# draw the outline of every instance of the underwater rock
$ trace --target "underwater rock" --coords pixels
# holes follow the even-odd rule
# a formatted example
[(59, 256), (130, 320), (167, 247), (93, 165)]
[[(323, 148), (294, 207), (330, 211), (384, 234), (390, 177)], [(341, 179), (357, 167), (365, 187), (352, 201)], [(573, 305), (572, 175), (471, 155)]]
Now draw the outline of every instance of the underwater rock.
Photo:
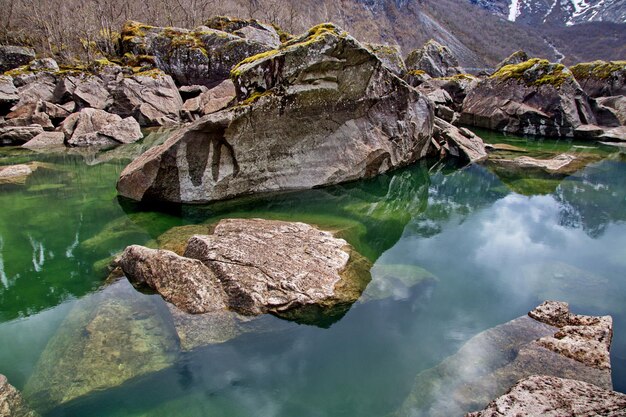
[[(150, 26), (131, 21), (126, 23), (121, 32), (123, 53), (136, 57), (149, 57), (155, 66), (169, 75), (180, 85), (204, 85), (208, 87), (212, 87), (229, 78), (229, 73), (234, 66), (245, 58), (267, 51), (277, 46), (273, 41), (270, 45), (258, 41), (259, 37), (252, 39), (203, 26), (190, 30), (179, 28)], [(248, 36), (252, 36), (252, 32), (247, 32)]]
[(459, 63), (448, 47), (442, 45), (431, 39), (421, 48), (413, 51), (406, 57), (406, 66), (408, 70), (422, 70), (432, 77), (446, 77), (461, 73), (461, 71), (458, 67)]
[[(607, 358), (609, 353), (611, 322), (604, 317), (581, 316), (570, 314), (566, 303), (546, 302), (529, 314), (480, 333), (464, 344), (457, 353), (446, 359), (435, 367), (418, 374), (410, 395), (397, 413), (397, 416), (445, 416), (458, 415), (483, 408), (493, 399), (503, 394), (522, 378), (538, 374), (580, 380), (608, 390), (612, 389), (611, 372), (604, 360), (596, 362), (595, 358)], [(556, 346), (555, 340), (565, 333), (563, 346)], [(572, 330), (572, 325), (581, 326)], [(530, 315), (542, 320), (534, 320)]]
[(0, 185), (9, 184), (24, 184), (26, 180), (33, 172), (30, 166), (26, 164), (21, 164), (17, 165), (5, 166), (0, 167)]
[(135, 119), (131, 117), (123, 119), (118, 115), (109, 113), (103, 110), (86, 108), (78, 112), (68, 116), (62, 124), (62, 130), (65, 135), (67, 144), (71, 146), (104, 146), (135, 142), (143, 137), (139, 125)]
[(586, 63), (580, 63), (569, 68), (586, 94), (593, 98), (615, 96), (622, 96), (626, 95), (626, 61), (602, 61), (600, 60)]
[(626, 416), (626, 395), (621, 393), (607, 390), (585, 382), (542, 375), (536, 375), (521, 380), (506, 394), (493, 401), (482, 411), (467, 414), (466, 417), (504, 417), (537, 416), (547, 417), (578, 416), (614, 417)]
[(39, 415), (28, 407), (18, 390), (10, 384), (4, 375), (0, 374), (0, 416), (5, 417), (36, 417)]
[(24, 389), (24, 394), (37, 408), (48, 409), (96, 391), (115, 387), (130, 379), (166, 368), (172, 365), (178, 348), (175, 335), (170, 325), (160, 314), (154, 298), (140, 294), (125, 280), (119, 280), (92, 295), (80, 299), (59, 328), (56, 334), (49, 341)]
[(435, 118), (435, 128), (433, 134), (433, 146), (440, 151), (440, 155), (450, 155), (460, 159), (465, 162), (472, 163), (486, 160), (488, 156), (482, 139), (466, 128), (458, 128), (439, 118)]
[(280, 49), (245, 60), (232, 71), (239, 104), (232, 108), (208, 115), (172, 135), (164, 145), (152, 149), (128, 165), (121, 174), (117, 187), (120, 194), (131, 199), (197, 203), (230, 198), (238, 195), (282, 190), (305, 189), (366, 178), (410, 164), (428, 153), (433, 122), (433, 111), (429, 101), (381, 65), (380, 60), (345, 32), (332, 24), (316, 26), (301, 37), (282, 45)]
[(36, 55), (34, 49), (28, 47), (8, 45), (0, 45), (0, 73), (28, 64), (31, 60), (35, 59)]
[(416, 288), (423, 285), (430, 285), (437, 282), (438, 278), (428, 271), (416, 265), (394, 264), (387, 264), (375, 263), (371, 270), (372, 279), (368, 285), (359, 301), (364, 302), (390, 298), (394, 300), (401, 300), (409, 298), (412, 291)]
[(275, 314), (283, 317), (306, 321), (303, 317), (314, 317), (317, 313), (333, 315), (344, 313), (358, 298), (369, 281), (369, 263), (359, 255), (343, 240), (306, 224), (256, 219), (229, 219), (218, 222), (211, 235), (195, 235), (190, 238), (183, 258), (167, 250), (153, 250), (137, 246), (127, 247), (120, 261), (120, 265), (129, 279), (136, 284), (147, 285), (161, 294), (165, 299), (184, 311), (197, 314), (222, 310), (226, 307), (243, 315)]
[(175, 329), (179, 339), (181, 349), (184, 351), (190, 351), (199, 347), (227, 342), (245, 332), (245, 329), (241, 326), (240, 321), (242, 316), (230, 311), (217, 311), (201, 314), (191, 314), (181, 310), (172, 304), (168, 304)]
[(140, 73), (125, 77), (119, 82), (113, 83), (109, 86), (114, 101), (108, 111), (123, 117), (134, 117), (141, 126), (167, 126), (176, 124), (180, 121), (179, 115), (183, 105), (182, 99), (172, 77), (159, 70), (152, 70), (145, 73)]
[(480, 81), (467, 95), (463, 103), (460, 123), (515, 134), (527, 134), (557, 137), (573, 137), (575, 129), (584, 124), (594, 124), (595, 120), (587, 96), (580, 87), (569, 70), (561, 64), (550, 63), (546, 60), (532, 59), (520, 64), (505, 66), (488, 78)]

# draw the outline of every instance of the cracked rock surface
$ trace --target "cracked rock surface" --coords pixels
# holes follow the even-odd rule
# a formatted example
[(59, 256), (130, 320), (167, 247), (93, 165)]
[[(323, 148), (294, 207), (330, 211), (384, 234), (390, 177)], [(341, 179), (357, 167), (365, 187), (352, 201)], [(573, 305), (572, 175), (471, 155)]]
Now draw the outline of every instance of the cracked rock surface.
[(314, 321), (318, 314), (341, 315), (358, 298), (369, 281), (369, 263), (357, 253), (342, 239), (335, 238), (332, 234), (303, 223), (249, 219), (227, 219), (219, 222), (211, 235), (195, 235), (190, 238), (183, 257), (166, 250), (155, 250), (134, 245), (127, 248), (121, 258), (120, 265), (131, 282), (148, 286), (160, 293), (165, 299), (188, 313), (198, 314), (211, 312), (218, 313), (230, 310), (246, 315), (273, 314), (306, 322)]

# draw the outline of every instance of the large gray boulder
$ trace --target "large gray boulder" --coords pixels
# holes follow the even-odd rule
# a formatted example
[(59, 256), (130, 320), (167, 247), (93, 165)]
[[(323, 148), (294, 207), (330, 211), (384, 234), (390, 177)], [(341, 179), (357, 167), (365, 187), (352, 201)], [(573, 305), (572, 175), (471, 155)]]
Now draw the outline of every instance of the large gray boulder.
[(143, 138), (139, 125), (136, 120), (131, 117), (123, 119), (119, 116), (102, 110), (86, 108), (79, 112), (75, 113), (66, 118), (61, 127), (65, 137), (66, 143), (71, 146), (107, 146), (131, 143)]
[(626, 61), (603, 61), (600, 60), (586, 63), (580, 63), (569, 68), (584, 91), (591, 97), (597, 98), (598, 97), (621, 96), (626, 95)]
[(441, 157), (450, 156), (457, 158), (466, 163), (472, 163), (486, 160), (488, 156), (482, 139), (466, 128), (458, 128), (439, 118), (436, 118), (432, 141), (435, 148), (438, 150)]
[(384, 66), (397, 76), (402, 78), (406, 75), (407, 69), (401, 54), (400, 47), (397, 45), (379, 44), (365, 43), (365, 47), (373, 53), (380, 59)]
[(159, 200), (175, 202), (203, 202), (223, 199), (245, 194), (294, 189), (304, 189), (371, 177), (409, 164), (428, 154), (433, 126), (433, 110), (430, 102), (383, 66), (378, 58), (345, 32), (330, 23), (314, 28), (299, 38), (284, 44), (280, 49), (245, 60), (232, 71), (239, 101), (237, 106), (206, 116), (173, 134), (165, 144), (150, 150), (125, 168), (118, 182), (118, 191), (123, 196), (138, 200)]
[(5, 376), (0, 374), (0, 416), (7, 417), (36, 417), (39, 415), (29, 408), (17, 389), (10, 384)]
[(398, 412), (396, 416), (426, 416), (433, 417), (458, 415), (484, 407), (493, 399), (503, 394), (522, 378), (534, 375), (543, 375), (580, 380), (607, 390), (612, 389), (609, 355), (612, 333), (612, 322), (610, 316), (596, 317), (570, 314), (567, 303), (549, 302), (544, 303), (529, 314), (480, 333), (464, 344), (455, 355), (451, 356), (435, 367), (418, 374), (410, 394)]
[(123, 117), (133, 117), (143, 126), (165, 126), (177, 124), (180, 120), (180, 112), (183, 106), (183, 101), (172, 77), (159, 70), (153, 70), (124, 77), (120, 81), (109, 86), (112, 93), (113, 102), (108, 111)]
[(433, 77), (445, 77), (454, 75), (462, 72), (458, 67), (459, 63), (448, 47), (442, 45), (431, 39), (421, 48), (413, 51), (408, 55), (405, 61), (408, 70), (421, 70)]
[(160, 293), (164, 298), (186, 312), (195, 314), (223, 312), (226, 308), (245, 315), (273, 314), (306, 322), (321, 314), (332, 316), (343, 312), (358, 299), (369, 280), (369, 264), (342, 239), (335, 238), (332, 233), (323, 231), (306, 224), (256, 219), (229, 219), (220, 221), (211, 235), (195, 235), (190, 238), (183, 257), (166, 250), (154, 250), (132, 245), (124, 251), (119, 264), (130, 281), (139, 285), (146, 285)]
[(209, 28), (226, 32), (266, 45), (272, 48), (276, 48), (280, 46), (281, 42), (280, 36), (275, 27), (258, 21), (255, 19), (244, 19), (232, 18), (225, 16), (216, 16), (207, 20), (204, 25)]
[(621, 417), (626, 416), (626, 395), (621, 393), (607, 390), (585, 382), (542, 375), (536, 375), (521, 380), (507, 393), (492, 402), (482, 411), (467, 414), (466, 417), (510, 417), (533, 416), (551, 417), (572, 416)]
[(582, 90), (570, 71), (562, 65), (550, 63), (546, 60), (532, 59), (521, 64), (505, 66), (488, 78), (481, 81), (468, 93), (463, 103), (460, 123), (509, 133), (561, 137), (573, 137), (575, 129), (584, 124), (596, 124), (587, 96)]
[(19, 101), (19, 97), (18, 92), (13, 83), (12, 77), (3, 75), (0, 75), (0, 115), (6, 114), (9, 109), (15, 104)]
[(57, 83), (54, 93), (54, 100), (60, 103), (64, 103), (70, 101), (74, 101), (80, 109), (87, 107), (104, 110), (108, 108), (113, 102), (113, 98), (103, 79), (96, 75), (84, 73), (78, 73), (64, 77)]
[(19, 46), (5, 45), (0, 45), (0, 73), (22, 66), (28, 63), (36, 57), (35, 52), (32, 48)]
[(228, 78), (230, 71), (237, 63), (250, 56), (273, 49), (277, 46), (275, 42), (269, 44), (260, 42), (258, 37), (247, 38), (236, 34), (214, 29), (204, 26), (191, 30), (176, 28), (153, 27), (136, 22), (128, 21), (121, 31), (123, 52), (132, 56), (149, 56), (156, 67), (171, 75), (179, 85), (205, 85), (211, 87)]

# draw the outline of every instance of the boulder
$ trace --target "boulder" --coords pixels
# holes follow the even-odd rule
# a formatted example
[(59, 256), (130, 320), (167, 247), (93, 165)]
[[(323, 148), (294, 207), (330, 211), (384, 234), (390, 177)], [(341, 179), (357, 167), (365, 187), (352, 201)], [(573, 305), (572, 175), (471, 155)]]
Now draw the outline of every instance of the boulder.
[(486, 160), (488, 156), (482, 139), (466, 128), (458, 128), (439, 118), (436, 118), (432, 141), (434, 146), (442, 157), (449, 155), (459, 159), (467, 163), (472, 163)]
[(406, 72), (405, 78), (406, 82), (413, 87), (417, 87), (427, 81), (433, 78), (422, 70), (411, 70)]
[(8, 146), (20, 145), (27, 142), (44, 131), (42, 127), (38, 125), (32, 125), (30, 126), (12, 126), (0, 127), (0, 145), (10, 145)]
[(125, 168), (118, 182), (118, 191), (123, 196), (138, 200), (160, 200), (176, 202), (203, 202), (223, 199), (245, 194), (294, 189), (303, 189), (367, 178), (411, 163), (428, 154), (433, 125), (433, 110), (429, 101), (383, 66), (378, 58), (345, 32), (330, 23), (313, 28), (301, 37), (285, 44), (278, 50), (245, 60), (232, 71), (239, 105), (206, 116), (174, 133), (165, 144), (150, 150)]
[[(593, 109), (599, 124), (603, 126), (613, 126), (618, 125), (626, 126), (626, 96), (622, 95), (618, 96), (602, 97), (595, 99), (596, 108)], [(598, 116), (598, 109), (610, 114), (604, 116), (610, 118), (609, 120), (605, 120), (600, 116)]]
[(65, 103), (71, 100), (78, 104), (79, 108), (89, 107), (103, 110), (107, 109), (113, 102), (113, 98), (108, 90), (104, 81), (99, 76), (83, 73), (81, 74), (69, 75), (60, 80), (56, 86), (54, 93), (54, 98), (56, 102)]
[(235, 88), (233, 82), (230, 80), (226, 80), (211, 89), (207, 89), (197, 96), (189, 99), (185, 102), (182, 108), (183, 113), (186, 114), (187, 119), (194, 120), (199, 116), (203, 116), (221, 110), (229, 105), (235, 98)]
[(573, 137), (576, 128), (584, 124), (594, 124), (595, 120), (586, 95), (581, 89), (570, 71), (562, 65), (550, 63), (546, 60), (532, 59), (521, 64), (505, 66), (488, 78), (481, 81), (469, 92), (463, 103), (460, 123), (515, 134), (528, 134), (557, 137)]
[(620, 141), (626, 141), (626, 126), (617, 127), (604, 130), (604, 132), (597, 137), (597, 139), (604, 140), (609, 142)]
[(32, 48), (19, 46), (5, 45), (0, 45), (0, 73), (22, 66), (28, 63), (36, 57), (35, 52)]
[(275, 48), (275, 43), (269, 45), (254, 39), (250, 39), (231, 33), (202, 26), (193, 30), (177, 28), (154, 27), (131, 21), (126, 23), (121, 32), (122, 40), (122, 50), (131, 57), (142, 56), (151, 56), (155, 66), (171, 76), (180, 85), (203, 85), (211, 87), (221, 82), (229, 77), (230, 70), (239, 62), (248, 57)]
[(54, 125), (49, 115), (45, 113), (43, 103), (40, 99), (39, 101), (32, 101), (17, 105), (13, 107), (11, 112), (6, 116), (6, 120), (3, 124), (3, 126), (21, 126), (38, 125), (47, 130), (54, 130)]
[(183, 100), (186, 101), (190, 99), (198, 97), (201, 94), (209, 90), (207, 87), (199, 85), (184, 85), (179, 88), (179, 92)]
[(497, 65), (495, 71), (496, 72), (505, 66), (510, 65), (515, 65), (520, 64), (529, 60), (530, 58), (526, 52), (522, 50), (518, 50), (506, 58)]
[(131, 143), (143, 138), (138, 122), (131, 117), (123, 119), (119, 116), (102, 110), (86, 108), (79, 112), (71, 114), (63, 123), (61, 127), (68, 145), (73, 146), (103, 146), (116, 145), (122, 143)]
[(413, 51), (408, 55), (405, 61), (408, 70), (422, 70), (432, 77), (445, 77), (454, 75), (462, 72), (458, 67), (458, 61), (448, 47), (442, 45), (431, 39), (421, 48)]
[(244, 315), (256, 315), (269, 313), (306, 322), (315, 322), (321, 314), (332, 317), (342, 314), (356, 301), (369, 281), (369, 264), (355, 252), (344, 240), (306, 224), (256, 219), (227, 219), (219, 222), (211, 235), (193, 235), (189, 241), (183, 257), (166, 250), (154, 250), (136, 246), (127, 247), (121, 258), (120, 265), (130, 281), (138, 285), (146, 285), (160, 293), (164, 298), (186, 312), (196, 314), (222, 311), (226, 308)]
[(19, 165), (3, 166), (0, 167), (0, 185), (13, 184), (24, 184), (29, 176), (34, 172), (29, 165), (25, 164), (17, 164)]
[(407, 69), (401, 54), (400, 46), (396, 45), (383, 45), (368, 43), (364, 43), (365, 47), (377, 56), (384, 66), (397, 76), (402, 78), (406, 75)]
[(215, 16), (205, 22), (206, 27), (230, 33), (268, 46), (273, 49), (279, 47), (281, 43), (280, 36), (277, 31), (273, 26), (260, 22), (254, 19), (247, 20), (232, 18), (224, 16)]
[(59, 71), (59, 67), (57, 63), (54, 59), (50, 58), (43, 58), (37, 59), (31, 61), (28, 66), (31, 71), (49, 71), (54, 72)]
[(439, 90), (444, 90), (449, 96), (452, 101), (452, 108), (456, 111), (461, 111), (462, 104), (465, 98), (470, 91), (477, 86), (480, 80), (475, 76), (468, 74), (458, 74), (453, 76), (440, 78), (434, 78), (426, 80), (418, 86), (418, 90), (426, 94)]
[[(611, 327), (610, 317), (589, 317), (570, 314), (566, 303), (546, 302), (529, 314), (480, 333), (464, 344), (456, 354), (446, 359), (440, 364), (419, 374), (410, 394), (396, 416), (441, 416), (462, 415), (466, 412), (483, 408), (493, 399), (505, 393), (520, 379), (537, 374), (579, 380), (607, 390), (612, 390), (611, 372), (605, 361), (609, 354)], [(555, 346), (554, 339), (559, 340), (563, 332), (568, 333), (563, 343), (569, 348)]]
[(621, 96), (626, 95), (626, 61), (601, 61), (596, 61), (574, 65), (570, 69), (576, 79), (587, 95), (594, 98), (598, 97)]
[(143, 126), (165, 126), (179, 123), (179, 115), (183, 105), (182, 98), (172, 78), (158, 69), (125, 77), (118, 83), (111, 86), (113, 102), (109, 109), (110, 112), (124, 117), (133, 117)]
[(626, 416), (626, 395), (618, 392), (607, 390), (585, 382), (542, 375), (535, 375), (521, 380), (508, 392), (490, 403), (484, 410), (467, 414), (466, 417), (504, 417), (537, 416), (550, 417), (573, 416), (621, 417)]
[(0, 416), (11, 417), (36, 417), (39, 415), (29, 408), (19, 391), (9, 383), (6, 377), (0, 374)]
[(47, 148), (54, 147), (64, 146), (65, 134), (62, 132), (43, 132), (33, 138), (21, 146), (24, 148), (31, 149), (43, 149)]
[(570, 175), (578, 171), (589, 163), (599, 159), (590, 155), (580, 154), (571, 154), (570, 153), (557, 155), (549, 159), (540, 159), (527, 156), (523, 156), (512, 159), (490, 159), (490, 163), (502, 168), (506, 168), (509, 171), (517, 171), (543, 173), (560, 176)]
[(9, 109), (15, 104), (19, 101), (19, 97), (18, 92), (13, 83), (12, 77), (8, 76), (0, 75), (0, 115), (6, 114)]

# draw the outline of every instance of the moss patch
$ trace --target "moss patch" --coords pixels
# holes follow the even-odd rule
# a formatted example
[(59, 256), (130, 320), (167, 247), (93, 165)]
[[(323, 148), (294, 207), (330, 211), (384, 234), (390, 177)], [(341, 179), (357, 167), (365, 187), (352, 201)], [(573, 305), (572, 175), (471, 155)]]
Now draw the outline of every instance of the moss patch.
[(543, 59), (534, 58), (519, 64), (512, 64), (504, 66), (489, 78), (504, 81), (513, 79), (531, 86), (551, 85), (556, 88), (560, 87), (563, 83), (573, 79), (572, 73), (562, 64), (555, 64)]
[(570, 68), (571, 71), (576, 79), (580, 79), (595, 78), (604, 80), (621, 73), (626, 75), (626, 61), (604, 61), (598, 60), (592, 62), (584, 63), (580, 63)]

